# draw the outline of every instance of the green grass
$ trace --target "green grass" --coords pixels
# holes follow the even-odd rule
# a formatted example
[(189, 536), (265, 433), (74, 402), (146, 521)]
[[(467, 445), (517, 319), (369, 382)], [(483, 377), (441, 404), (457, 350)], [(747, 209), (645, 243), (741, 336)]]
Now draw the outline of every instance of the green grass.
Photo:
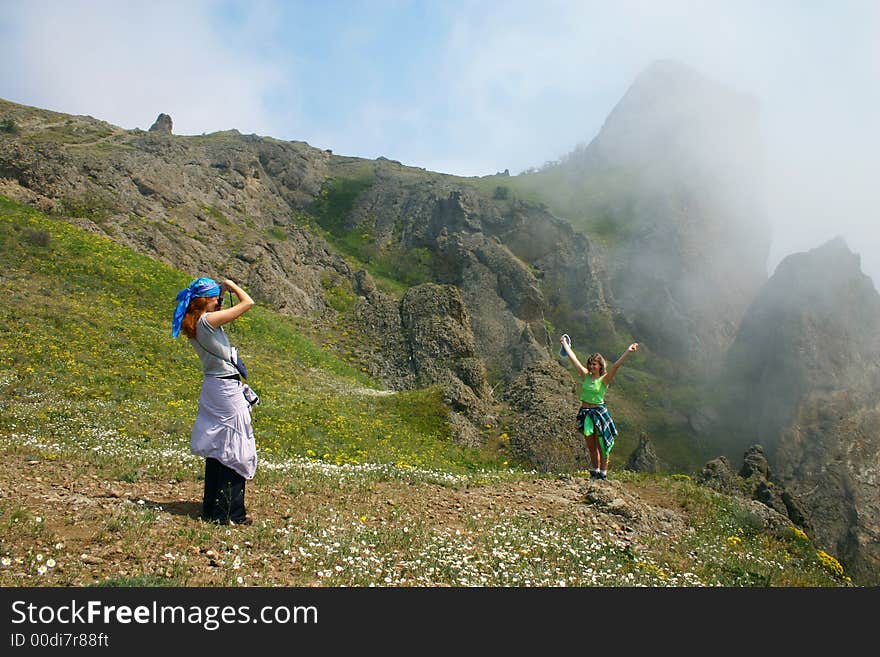
[(340, 239), (345, 237), (349, 232), (346, 226), (346, 222), (355, 204), (357, 197), (374, 183), (374, 173), (372, 167), (366, 162), (349, 176), (340, 176), (327, 180), (317, 198), (308, 210), (315, 217), (319, 225), (326, 230), (335, 238)]
[(624, 473), (622, 477), (631, 479), (637, 486), (653, 485), (660, 488), (688, 514), (691, 530), (674, 538), (658, 533), (649, 549), (662, 557), (656, 562), (669, 573), (680, 573), (685, 569), (701, 581), (712, 585), (741, 587), (796, 586), (837, 586), (850, 582), (837, 560), (817, 548), (802, 531), (791, 526), (772, 531), (764, 530), (762, 521), (738, 500), (697, 484), (685, 475), (661, 476)]
[(70, 145), (94, 142), (108, 137), (113, 133), (112, 129), (106, 126), (68, 120), (62, 124), (49, 125), (40, 130), (30, 133), (27, 138), (29, 141), (42, 142), (51, 141)]
[(434, 254), (426, 248), (402, 248), (392, 240), (390, 244), (378, 244), (370, 220), (362, 221), (354, 230), (348, 225), (358, 197), (370, 188), (375, 180), (375, 170), (370, 162), (357, 162), (338, 168), (334, 176), (328, 178), (318, 196), (308, 209), (308, 213), (320, 229), (321, 234), (343, 254), (354, 268), (367, 270), (382, 288), (399, 297), (407, 287), (431, 281), (434, 261)]
[(569, 221), (576, 230), (583, 233), (600, 246), (607, 247), (624, 243), (633, 236), (635, 228), (629, 221), (636, 198), (633, 191), (638, 173), (620, 168), (592, 172), (589, 178), (584, 178), (564, 167), (549, 167), (542, 170), (511, 176), (487, 176), (470, 183), (489, 198), (497, 198), (499, 186), (504, 189), (504, 201), (521, 201), (545, 207), (555, 214)]
[[(109, 241), (0, 197), (0, 250), (5, 264), (0, 291), (8, 301), (0, 306), (0, 384), (5, 392), (0, 403), (0, 437), (18, 441), (22, 435), (42, 445), (44, 454), (59, 454), (71, 449), (90, 451), (93, 457), (124, 455), (129, 465), (117, 475), (122, 478), (136, 477), (139, 465), (153, 469), (148, 450), (169, 449), (182, 456), (165, 463), (166, 469), (186, 471), (189, 433), (196, 414), (201, 372), (196, 356), (185, 338), (171, 339), (170, 325), (175, 293), (189, 282), (189, 276)], [(454, 445), (437, 389), (417, 390), (382, 396), (369, 393), (377, 387), (368, 377), (296, 331), (293, 322), (260, 305), (228, 327), (232, 342), (238, 345), (263, 403), (253, 413), (260, 456), (268, 460), (301, 457), (337, 464), (379, 463), (438, 468), (455, 472), (500, 467), (501, 457)]]
[(353, 309), (357, 302), (357, 298), (349, 280), (334, 270), (327, 270), (322, 272), (320, 280), (328, 304), (340, 313), (348, 313)]

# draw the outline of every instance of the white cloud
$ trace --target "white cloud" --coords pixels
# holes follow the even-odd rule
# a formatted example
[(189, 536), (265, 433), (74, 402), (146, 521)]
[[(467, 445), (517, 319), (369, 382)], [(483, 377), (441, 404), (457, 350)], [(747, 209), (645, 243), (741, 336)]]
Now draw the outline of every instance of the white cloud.
[(16, 97), (10, 99), (73, 114), (88, 114), (126, 128), (148, 128), (161, 111), (172, 116), (176, 134), (193, 134), (231, 128), (268, 135), (280, 128), (263, 103), (264, 95), (291, 73), (221, 39), (213, 25), (211, 2), (180, 2), (122, 3), (102, 0), (87, 3), (49, 2), (26, 2), (10, 7), (14, 29), (2, 45), (4, 61), (17, 62), (15, 71), (4, 71), (17, 77), (11, 85)]

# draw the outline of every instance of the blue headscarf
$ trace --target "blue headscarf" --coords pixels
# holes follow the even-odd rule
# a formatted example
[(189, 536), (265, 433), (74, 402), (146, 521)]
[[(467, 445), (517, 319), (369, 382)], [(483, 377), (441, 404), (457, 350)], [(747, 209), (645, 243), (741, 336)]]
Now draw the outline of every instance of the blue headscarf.
[(184, 316), (192, 298), (209, 297), (220, 296), (220, 285), (211, 278), (201, 277), (192, 281), (187, 288), (185, 288), (178, 293), (176, 299), (178, 303), (173, 316), (172, 329), (172, 337), (176, 338), (179, 334)]

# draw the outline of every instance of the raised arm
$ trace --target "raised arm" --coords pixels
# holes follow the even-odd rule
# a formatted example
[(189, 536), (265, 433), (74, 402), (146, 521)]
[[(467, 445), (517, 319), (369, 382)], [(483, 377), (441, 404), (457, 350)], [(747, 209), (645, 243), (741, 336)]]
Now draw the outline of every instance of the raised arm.
[(609, 369), (604, 378), (605, 387), (610, 386), (617, 372), (625, 360), (631, 353), (639, 349), (639, 343), (632, 343), (627, 349)]
[(582, 376), (586, 376), (589, 372), (587, 368), (582, 365), (571, 348), (570, 343), (563, 338), (559, 338), (568, 357)]
[(231, 279), (226, 279), (221, 286), (221, 297), (228, 290), (235, 294), (240, 302), (228, 308), (213, 312), (206, 313), (205, 317), (207, 322), (214, 328), (217, 328), (232, 321), (247, 312), (255, 303), (251, 297)]

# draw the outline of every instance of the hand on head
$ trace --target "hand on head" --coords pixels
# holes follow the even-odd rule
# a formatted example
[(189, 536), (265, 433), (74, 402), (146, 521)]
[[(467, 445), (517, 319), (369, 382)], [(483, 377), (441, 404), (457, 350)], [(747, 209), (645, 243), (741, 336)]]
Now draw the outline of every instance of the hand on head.
[(220, 283), (220, 293), (221, 297), (229, 293), (235, 293), (235, 283), (231, 279), (225, 278)]

